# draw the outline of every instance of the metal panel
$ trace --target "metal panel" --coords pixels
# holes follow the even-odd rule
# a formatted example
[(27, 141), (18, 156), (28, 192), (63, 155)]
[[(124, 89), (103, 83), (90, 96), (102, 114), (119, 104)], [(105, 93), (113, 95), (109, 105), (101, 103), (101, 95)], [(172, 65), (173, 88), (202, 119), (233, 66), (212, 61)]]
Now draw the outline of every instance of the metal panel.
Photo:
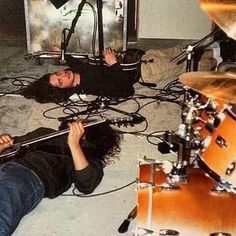
[[(75, 0), (71, 0), (58, 9), (57, 10), (49, 0), (24, 0), (26, 24), (27, 44), (28, 52), (30, 53), (50, 51), (52, 52), (56, 51), (60, 51), (61, 48), (62, 32), (64, 28), (70, 29), (72, 21), (75, 16), (81, 1)], [(111, 47), (116, 50), (126, 50), (127, 34), (127, 0), (103, 0), (103, 19), (104, 47)], [(66, 51), (72, 53), (92, 54), (92, 44), (94, 41), (94, 47), (96, 54), (98, 51), (98, 38), (97, 27), (95, 31), (97, 16), (93, 13), (97, 11), (96, 0), (91, 0), (84, 5), (84, 6), (75, 28), (75, 32), (73, 33)]]
[(212, 23), (205, 13), (201, 10), (200, 5), (197, 0), (191, 1), (193, 0), (139, 0), (138, 18), (138, 38), (145, 38), (180, 39), (199, 39), (211, 32)]

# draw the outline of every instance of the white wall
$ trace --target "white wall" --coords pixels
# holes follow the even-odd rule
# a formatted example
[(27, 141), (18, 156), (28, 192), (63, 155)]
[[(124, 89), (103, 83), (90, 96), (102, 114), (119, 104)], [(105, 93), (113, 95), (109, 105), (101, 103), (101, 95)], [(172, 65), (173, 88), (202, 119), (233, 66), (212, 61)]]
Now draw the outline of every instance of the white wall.
[(206, 14), (201, 8), (198, 0), (138, 0), (138, 38), (151, 38), (186, 39), (199, 39), (203, 37), (208, 34), (211, 30), (211, 21)]

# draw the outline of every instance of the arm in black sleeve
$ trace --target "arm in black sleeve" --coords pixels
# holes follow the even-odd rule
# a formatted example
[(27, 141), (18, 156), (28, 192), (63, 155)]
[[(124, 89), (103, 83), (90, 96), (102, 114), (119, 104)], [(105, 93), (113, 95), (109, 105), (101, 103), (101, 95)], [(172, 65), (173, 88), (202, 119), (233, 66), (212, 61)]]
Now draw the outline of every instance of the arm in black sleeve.
[(92, 193), (97, 186), (98, 186), (102, 179), (104, 174), (103, 170), (103, 166), (100, 160), (99, 159), (95, 159), (90, 161), (88, 166), (85, 168), (81, 170), (77, 171), (75, 171), (75, 186), (79, 191), (83, 193), (88, 194)]
[(21, 136), (14, 136), (14, 142), (17, 143), (32, 140), (30, 139), (35, 139), (45, 135), (47, 135), (56, 131), (56, 130), (49, 128), (43, 127), (39, 127), (41, 128), (37, 128), (37, 129), (27, 133), (28, 134), (25, 134)]

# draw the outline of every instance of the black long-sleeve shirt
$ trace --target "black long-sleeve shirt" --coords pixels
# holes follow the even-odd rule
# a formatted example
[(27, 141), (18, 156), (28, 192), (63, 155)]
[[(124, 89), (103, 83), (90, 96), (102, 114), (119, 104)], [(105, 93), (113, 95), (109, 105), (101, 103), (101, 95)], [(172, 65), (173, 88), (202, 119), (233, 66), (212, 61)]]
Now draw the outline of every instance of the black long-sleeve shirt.
[[(85, 155), (89, 163), (87, 167), (81, 170), (75, 170), (72, 157), (66, 141), (67, 137), (63, 136), (55, 138), (35, 144), (31, 145), (29, 149), (19, 154), (19, 157), (15, 161), (32, 170), (37, 174), (44, 184), (45, 190), (45, 197), (54, 198), (61, 194), (70, 188), (71, 184), (74, 183), (76, 188), (81, 192), (88, 194), (92, 192), (102, 180), (103, 174), (103, 166), (101, 153), (93, 148), (92, 145), (87, 145), (85, 140), (81, 145)], [(15, 143), (20, 142), (43, 135), (47, 134), (55, 130), (53, 130), (46, 128), (40, 128), (21, 137), (15, 137)]]
[(137, 81), (134, 81), (135, 77), (135, 71), (131, 72), (124, 71), (118, 63), (111, 65), (113, 66), (108, 66), (104, 65), (102, 70), (98, 65), (92, 65), (85, 63), (79, 67), (75, 67), (69, 68), (74, 72), (80, 74), (80, 85), (77, 86), (77, 91), (75, 92), (108, 97), (125, 98), (134, 95), (134, 89), (133, 84)]

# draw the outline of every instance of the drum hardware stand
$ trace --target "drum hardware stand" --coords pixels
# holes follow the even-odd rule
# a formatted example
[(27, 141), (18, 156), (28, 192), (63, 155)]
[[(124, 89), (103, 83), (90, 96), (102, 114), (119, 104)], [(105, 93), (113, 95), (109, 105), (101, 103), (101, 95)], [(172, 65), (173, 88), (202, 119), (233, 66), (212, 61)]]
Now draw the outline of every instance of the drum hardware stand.
[[(188, 163), (185, 159), (185, 153), (183, 152), (187, 152), (183, 149), (185, 149), (184, 144), (180, 142), (179, 144), (178, 142), (179, 147), (177, 161), (173, 166), (172, 170), (171, 171), (168, 175), (168, 179), (170, 184), (173, 184), (181, 182), (184, 183), (187, 181), (187, 176), (186, 171), (187, 163)], [(179, 186), (174, 186), (175, 188)]]
[(194, 105), (194, 101), (197, 99), (195, 98), (188, 100), (187, 105), (188, 110), (185, 112), (183, 112), (183, 118), (182, 116), (183, 121), (182, 124), (179, 125), (179, 129), (177, 132), (177, 134), (179, 135), (181, 142), (180, 140), (178, 158), (178, 164), (186, 162), (189, 163), (191, 154), (191, 150), (193, 146), (193, 139), (192, 141), (193, 134), (192, 125), (194, 118), (195, 120), (196, 112), (197, 108)]
[(159, 161), (155, 159), (148, 158), (145, 156), (142, 158), (138, 158), (139, 164), (139, 165), (148, 164), (153, 164), (162, 165), (163, 163), (163, 161)]
[[(170, 62), (175, 62), (180, 60), (181, 61), (176, 63), (184, 62), (182, 61), (187, 60), (186, 67), (186, 72), (190, 72), (192, 71), (192, 67), (193, 55), (197, 49), (198, 49), (201, 44), (209, 38), (215, 35), (220, 29), (218, 28), (211, 32), (203, 38), (196, 42), (196, 43), (188, 45), (186, 49), (182, 50), (184, 51), (172, 59), (171, 60)], [(210, 46), (208, 45), (212, 43), (210, 43), (204, 46), (205, 47)]]
[[(194, 133), (192, 127), (193, 120), (194, 120), (196, 116), (196, 112), (198, 109), (195, 104), (196, 100), (197, 102), (197, 97), (192, 98), (190, 97), (188, 92), (186, 92), (186, 110), (183, 111), (182, 116), (182, 122), (179, 126), (178, 132), (174, 132), (166, 131), (163, 136), (164, 142), (168, 144), (172, 144), (169, 149), (170, 149), (174, 146), (175, 147), (177, 152), (178, 152), (177, 159), (177, 160), (170, 174), (170, 177), (171, 181), (176, 182), (180, 181), (182, 182), (186, 182), (187, 178), (186, 172), (186, 168), (190, 162), (191, 152), (197, 141)], [(158, 145), (159, 148), (161, 145)], [(159, 149), (160, 152), (160, 148)]]
[[(170, 179), (170, 183), (181, 182), (186, 182), (186, 168), (189, 162), (191, 149), (192, 149), (192, 145), (190, 139), (188, 142), (188, 138), (182, 138), (177, 134), (172, 133), (171, 132), (172, 136), (170, 139), (170, 135), (168, 135), (169, 139), (165, 141), (167, 141), (167, 143), (174, 141), (174, 143), (173, 143), (177, 149), (176, 148), (177, 154), (177, 161), (172, 166), (172, 168), (168, 174), (168, 175)], [(160, 148), (157, 149), (160, 151)], [(168, 130), (167, 133), (169, 133)]]

